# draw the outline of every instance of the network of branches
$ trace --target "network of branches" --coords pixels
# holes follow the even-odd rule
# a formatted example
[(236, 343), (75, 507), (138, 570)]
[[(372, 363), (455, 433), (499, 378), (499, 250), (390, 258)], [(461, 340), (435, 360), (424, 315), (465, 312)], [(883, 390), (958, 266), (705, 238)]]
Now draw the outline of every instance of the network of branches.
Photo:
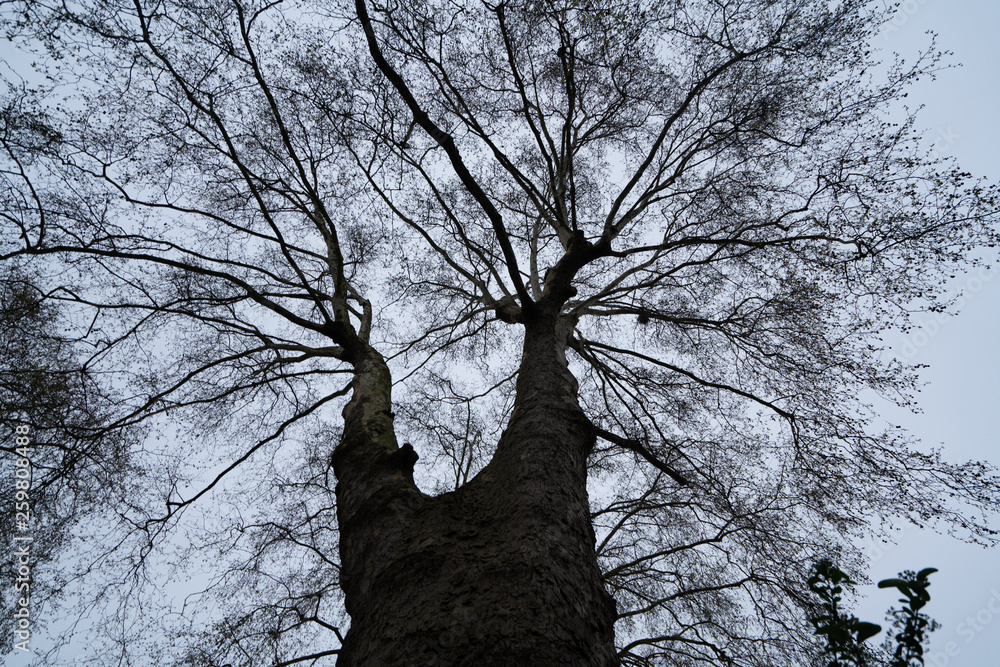
[[(933, 48), (905, 62), (870, 52), (869, 41), (889, 15), (860, 0), (439, 0), (362, 2), (299, 0), (13, 0), (2, 3), (4, 28), (21, 55), (8, 57), (0, 123), (4, 340), (0, 381), (4, 453), (17, 424), (32, 424), (41, 561), (36, 569), (39, 616), (63, 642), (82, 627), (96, 640), (80, 655), (55, 648), (38, 661), (80, 664), (332, 665), (348, 620), (340, 596), (335, 485), (330, 463), (359, 345), (376, 348), (392, 368), (396, 426), (420, 455), (416, 477), (428, 494), (455, 490), (488, 462), (511, 407), (524, 319), (572, 274), (558, 322), (580, 401), (600, 438), (589, 463), (592, 515), (605, 583), (618, 602), (617, 644), (622, 665), (801, 665), (816, 655), (806, 582), (812, 563), (824, 556), (856, 572), (862, 558), (851, 542), (898, 519), (942, 527), (972, 541), (993, 542), (988, 516), (1000, 498), (1000, 481), (985, 463), (951, 463), (878, 420), (877, 400), (912, 405), (918, 369), (895, 360), (881, 338), (919, 313), (949, 308), (949, 278), (979, 264), (998, 239), (996, 190), (930, 152), (899, 103), (909, 84), (942, 66)], [(186, 582), (183, 594), (163, 595), (165, 582)]]

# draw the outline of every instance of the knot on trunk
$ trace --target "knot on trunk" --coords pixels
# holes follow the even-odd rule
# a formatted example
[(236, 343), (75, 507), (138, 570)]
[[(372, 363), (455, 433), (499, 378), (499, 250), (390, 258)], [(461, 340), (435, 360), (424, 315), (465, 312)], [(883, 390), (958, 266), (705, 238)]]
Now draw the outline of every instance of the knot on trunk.
[(496, 302), (493, 307), (498, 319), (508, 324), (523, 323), (524, 319), (522, 309), (517, 303), (514, 295), (508, 295)]

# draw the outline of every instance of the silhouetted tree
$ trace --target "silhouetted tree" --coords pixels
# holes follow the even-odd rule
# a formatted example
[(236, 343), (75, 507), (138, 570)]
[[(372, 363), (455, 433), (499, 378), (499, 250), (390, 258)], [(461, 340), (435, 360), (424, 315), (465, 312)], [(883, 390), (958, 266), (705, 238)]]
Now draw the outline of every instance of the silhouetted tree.
[[(109, 521), (93, 522), (101, 560), (67, 559), (66, 571), (83, 598), (98, 589), (89, 659), (100, 664), (367, 665), (800, 665), (817, 655), (803, 582), (818, 556), (851, 566), (860, 558), (850, 541), (894, 517), (947, 525), (974, 540), (993, 540), (982, 513), (1000, 499), (993, 469), (919, 452), (897, 429), (879, 430), (868, 395), (910, 404), (916, 371), (886, 355), (880, 336), (917, 312), (948, 307), (947, 278), (972, 265), (972, 253), (997, 241), (995, 192), (922, 149), (911, 119), (894, 126), (888, 114), (913, 80), (937, 67), (936, 54), (880, 68), (866, 45), (886, 17), (859, 0), (604, 0), (421, 1), (381, 3), (136, 0), (7, 2), (7, 29), (45, 74), (12, 83), (4, 146), (13, 213), (5, 215), (1, 259), (33, 267), (40, 292), (79, 319), (73, 340), (93, 348), (86, 367), (117, 396), (106, 429), (147, 429), (129, 449), (130, 494), (109, 499)], [(187, 574), (201, 593), (173, 600), (158, 588)]]
[[(12, 264), (0, 279), (0, 456), (5, 463), (0, 487), (6, 510), (0, 517), (0, 540), (9, 547), (0, 560), (0, 576), (5, 582), (0, 620), (10, 630), (4, 634), (4, 652), (11, 650), (16, 624), (11, 616), (19, 607), (17, 600), (31, 596), (33, 620), (52, 608), (63, 580), (57, 573), (59, 555), (64, 553), (79, 522), (93, 518), (112, 499), (119, 499), (128, 485), (128, 453), (141, 433), (136, 430), (107, 428), (107, 417), (112, 414), (114, 398), (88, 368), (86, 351), (78, 349), (73, 338), (65, 335), (67, 320), (36, 286), (32, 276)], [(23, 552), (30, 553), (30, 567), (37, 574), (29, 581), (19, 573)], [(30, 466), (19, 465), (27, 476), (15, 476), (15, 462), (29, 460)], [(15, 587), (19, 583), (29, 583), (31, 588)]]

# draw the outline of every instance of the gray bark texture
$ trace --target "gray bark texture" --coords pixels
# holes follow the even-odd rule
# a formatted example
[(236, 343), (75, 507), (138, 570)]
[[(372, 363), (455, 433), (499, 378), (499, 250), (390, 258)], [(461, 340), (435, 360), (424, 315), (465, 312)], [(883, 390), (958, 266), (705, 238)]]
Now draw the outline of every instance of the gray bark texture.
[(490, 463), (474, 479), (454, 492), (430, 498), (413, 484), (412, 467), (417, 457), (408, 445), (397, 449), (392, 431), (388, 370), (375, 353), (359, 365), (352, 402), (345, 408), (345, 434), (334, 455), (341, 536), (342, 584), (352, 622), (337, 664), (343, 666), (461, 666), (565, 665), (605, 667), (618, 664), (614, 647), (615, 602), (605, 589), (597, 563), (586, 488), (586, 460), (595, 440), (594, 429), (577, 403), (576, 382), (564, 361), (565, 327), (558, 325), (557, 308), (536, 308), (525, 319), (525, 338), (513, 412)]

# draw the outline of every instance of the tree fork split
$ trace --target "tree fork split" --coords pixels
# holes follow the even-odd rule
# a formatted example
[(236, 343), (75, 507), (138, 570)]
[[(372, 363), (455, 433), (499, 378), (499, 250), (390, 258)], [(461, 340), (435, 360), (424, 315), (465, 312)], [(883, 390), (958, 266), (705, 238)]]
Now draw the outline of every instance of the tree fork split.
[[(526, 325), (522, 367), (532, 369), (519, 384), (512, 417), (498, 444), (495, 456), (476, 477), (455, 491), (435, 497), (423, 495), (412, 484), (412, 464), (417, 456), (408, 445), (385, 455), (387, 436), (376, 429), (348, 429), (334, 458), (341, 529), (342, 582), (352, 622), (337, 665), (582, 665), (607, 666), (617, 664), (613, 639), (615, 603), (604, 587), (597, 564), (586, 490), (586, 459), (597, 436), (575, 399), (576, 384), (560, 356), (554, 319), (540, 324), (537, 317)], [(364, 409), (365, 398), (355, 395), (345, 412), (345, 424), (357, 423), (349, 412)], [(352, 500), (356, 483), (369, 497)], [(380, 475), (387, 479), (384, 485), (372, 485)], [(386, 387), (385, 382), (358, 387)]]
[[(914, 119), (885, 123), (914, 81), (942, 67), (932, 51), (906, 62), (874, 54), (870, 39), (889, 16), (864, 0), (601, 0), (435, 0), (424, 2), (217, 0), (6, 0), (0, 19), (31, 73), (5, 57), (6, 93), (0, 92), (1, 432), (31, 423), (38, 554), (52, 567), (33, 569), (32, 599), (59, 611), (88, 610), (88, 643), (73, 643), (73, 664), (226, 665), (237, 667), (445, 665), (804, 665), (819, 655), (803, 592), (814, 559), (863, 560), (844, 530), (875, 537), (887, 517), (917, 517), (985, 545), (998, 541), (991, 517), (1000, 503), (1000, 478), (986, 462), (952, 463), (883, 424), (875, 394), (912, 405), (920, 366), (893, 359), (883, 334), (949, 308), (948, 286), (963, 268), (984, 271), (999, 240), (998, 186), (975, 180), (921, 145)], [(166, 579), (195, 587), (178, 608), (158, 584)], [(37, 655), (41, 667), (60, 664), (52, 652)]]

